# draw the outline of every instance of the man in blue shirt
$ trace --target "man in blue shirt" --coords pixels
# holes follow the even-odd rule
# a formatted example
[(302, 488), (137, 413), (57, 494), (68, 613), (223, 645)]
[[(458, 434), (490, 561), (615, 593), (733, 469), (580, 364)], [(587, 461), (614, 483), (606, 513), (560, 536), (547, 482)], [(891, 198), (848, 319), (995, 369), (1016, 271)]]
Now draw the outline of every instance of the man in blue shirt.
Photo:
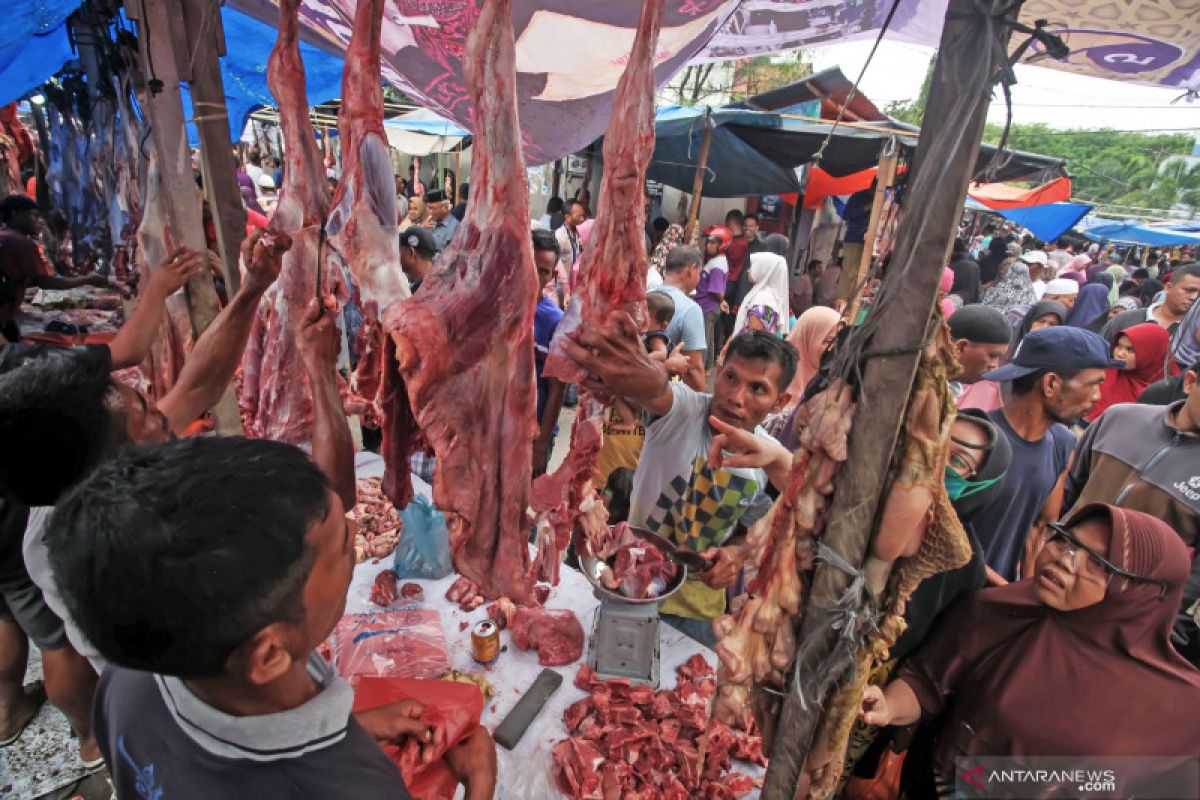
[(430, 216), (424, 225), (431, 230), (439, 252), (445, 250), (452, 239), (460, 224), (456, 218), (450, 215), (450, 202), (442, 191), (435, 190), (427, 193), (425, 202)]
[(1035, 331), (1024, 338), (1010, 363), (983, 376), (986, 380), (1011, 381), (1011, 396), (1004, 406), (988, 415), (1012, 446), (1013, 455), (1002, 492), (974, 518), (974, 525), (984, 552), (989, 584), (1000, 585), (1030, 574), (1028, 568), (1042, 545), (1044, 525), (1059, 519), (1066, 476), (1076, 440), (1067, 426), (1079, 421), (1098, 401), (1106, 368), (1122, 363), (1111, 361), (1106, 343), (1092, 331), (1066, 326), (1057, 326)]
[(540, 475), (546, 471), (557, 431), (557, 421), (562, 408), (565, 385), (556, 379), (543, 376), (543, 369), (555, 331), (564, 314), (554, 301), (544, 296), (543, 290), (553, 279), (561, 253), (560, 246), (553, 233), (544, 229), (534, 229), (532, 233), (535, 266), (538, 274), (538, 303), (535, 310), (534, 327), (535, 367), (537, 391), (536, 416), (539, 431), (534, 443), (532, 460), (534, 476)]
[(706, 381), (704, 360), (707, 347), (704, 313), (699, 305), (690, 297), (700, 283), (702, 258), (698, 249), (690, 246), (679, 246), (672, 249), (663, 268), (663, 283), (651, 291), (667, 293), (675, 303), (675, 310), (671, 321), (666, 330), (671, 350), (682, 344), (682, 352), (689, 362), (688, 370), (681, 376), (684, 383), (697, 391), (703, 392), (706, 387)]

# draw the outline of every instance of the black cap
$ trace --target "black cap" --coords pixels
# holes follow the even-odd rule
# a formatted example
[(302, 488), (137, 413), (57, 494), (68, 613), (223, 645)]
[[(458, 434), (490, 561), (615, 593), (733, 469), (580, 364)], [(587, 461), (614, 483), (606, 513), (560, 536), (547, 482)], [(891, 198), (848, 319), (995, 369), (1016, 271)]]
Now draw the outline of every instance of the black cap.
[(439, 203), (447, 199), (444, 192), (440, 190), (431, 190), (426, 193), (425, 198), (425, 203)]
[(954, 312), (948, 319), (948, 324), (952, 338), (956, 340), (965, 339), (973, 343), (988, 344), (1009, 344), (1013, 332), (1003, 313), (994, 308), (983, 305), (974, 304), (965, 306)]
[(439, 251), (436, 242), (432, 234), (425, 228), (414, 226), (407, 229), (400, 234), (400, 245), (414, 247), (422, 255), (432, 258)]
[(1099, 335), (1085, 329), (1068, 326), (1053, 326), (1031, 332), (1020, 343), (1010, 363), (985, 374), (983, 379), (995, 381), (1009, 381), (1043, 369), (1054, 370), (1071, 370), (1117, 368), (1123, 367), (1125, 362), (1112, 359), (1109, 354), (1109, 347)]

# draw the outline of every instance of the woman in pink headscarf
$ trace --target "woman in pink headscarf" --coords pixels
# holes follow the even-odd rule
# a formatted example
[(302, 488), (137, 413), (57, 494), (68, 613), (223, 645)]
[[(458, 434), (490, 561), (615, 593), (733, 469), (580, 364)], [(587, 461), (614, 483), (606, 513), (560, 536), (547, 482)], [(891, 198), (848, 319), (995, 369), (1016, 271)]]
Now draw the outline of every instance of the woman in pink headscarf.
[(825, 306), (815, 306), (802, 313), (786, 340), (798, 351), (796, 373), (787, 390), (790, 396), (787, 406), (778, 413), (769, 415), (763, 422), (764, 429), (773, 436), (779, 437), (791, 418), (796, 407), (802, 398), (805, 388), (819, 370), (821, 357), (835, 339), (841, 322), (841, 314)]

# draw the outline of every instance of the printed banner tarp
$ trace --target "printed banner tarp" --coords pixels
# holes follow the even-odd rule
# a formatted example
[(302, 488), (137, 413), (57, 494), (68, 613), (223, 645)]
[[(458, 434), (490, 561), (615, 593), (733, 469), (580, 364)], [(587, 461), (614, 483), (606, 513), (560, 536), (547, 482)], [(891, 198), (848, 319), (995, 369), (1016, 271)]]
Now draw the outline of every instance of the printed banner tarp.
[[(527, 161), (536, 165), (579, 150), (602, 134), (608, 120), (612, 93), (625, 65), (641, 3), (586, 0), (513, 0), (518, 78)], [(1062, 35), (1073, 50), (1065, 63), (1048, 59), (1035, 45), (1025, 60), (1078, 73), (1161, 85), (1200, 88), (1200, 3), (1195, 0), (1028, 0), (1021, 11), (1022, 22), (1049, 19), (1050, 29)], [(870, 38), (877, 33), (891, 6), (891, 0), (668, 0), (657, 54), (656, 75), (660, 87), (689, 62), (746, 58), (826, 42)], [(474, 0), (441, 0), (436, 3), (396, 0), (389, 1), (383, 31), (384, 77), (395, 86), (470, 130), (471, 113), (460, 61), (465, 38), (477, 13)], [(309, 41), (340, 54), (348, 41), (355, 0), (305, 0), (301, 12)], [(936, 46), (941, 32), (947, 0), (901, 0), (887, 33), (888, 40)], [(229, 0), (234, 7), (273, 25), (278, 12), (273, 0)], [(1013, 49), (1027, 37), (1014, 33)]]

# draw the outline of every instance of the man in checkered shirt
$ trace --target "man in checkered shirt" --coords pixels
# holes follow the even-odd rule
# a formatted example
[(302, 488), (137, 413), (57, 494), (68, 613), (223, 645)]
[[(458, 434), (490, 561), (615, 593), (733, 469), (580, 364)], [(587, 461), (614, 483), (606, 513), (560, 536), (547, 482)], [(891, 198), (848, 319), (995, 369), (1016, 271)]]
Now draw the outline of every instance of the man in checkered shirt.
[(726, 612), (726, 589), (734, 584), (746, 559), (742, 546), (746, 528), (764, 516), (772, 503), (766, 493), (768, 481), (779, 490), (786, 484), (793, 455), (759, 427), (766, 414), (780, 411), (789, 401), (787, 389), (795, 373), (797, 354), (791, 345), (763, 331), (748, 331), (731, 340), (716, 374), (713, 394), (700, 393), (679, 382), (669, 382), (661, 365), (648, 360), (632, 320), (621, 318), (618, 331), (607, 333), (597, 327), (574, 334), (565, 345), (568, 354), (591, 376), (584, 386), (616, 395), (645, 410), (650, 417), (643, 452), (634, 477), (629, 522), (661, 534), (682, 548), (698, 552), (714, 563), (710, 569), (691, 578), (663, 604), (662, 618), (696, 640), (712, 647), (717, 642), (710, 625), (713, 618)]

